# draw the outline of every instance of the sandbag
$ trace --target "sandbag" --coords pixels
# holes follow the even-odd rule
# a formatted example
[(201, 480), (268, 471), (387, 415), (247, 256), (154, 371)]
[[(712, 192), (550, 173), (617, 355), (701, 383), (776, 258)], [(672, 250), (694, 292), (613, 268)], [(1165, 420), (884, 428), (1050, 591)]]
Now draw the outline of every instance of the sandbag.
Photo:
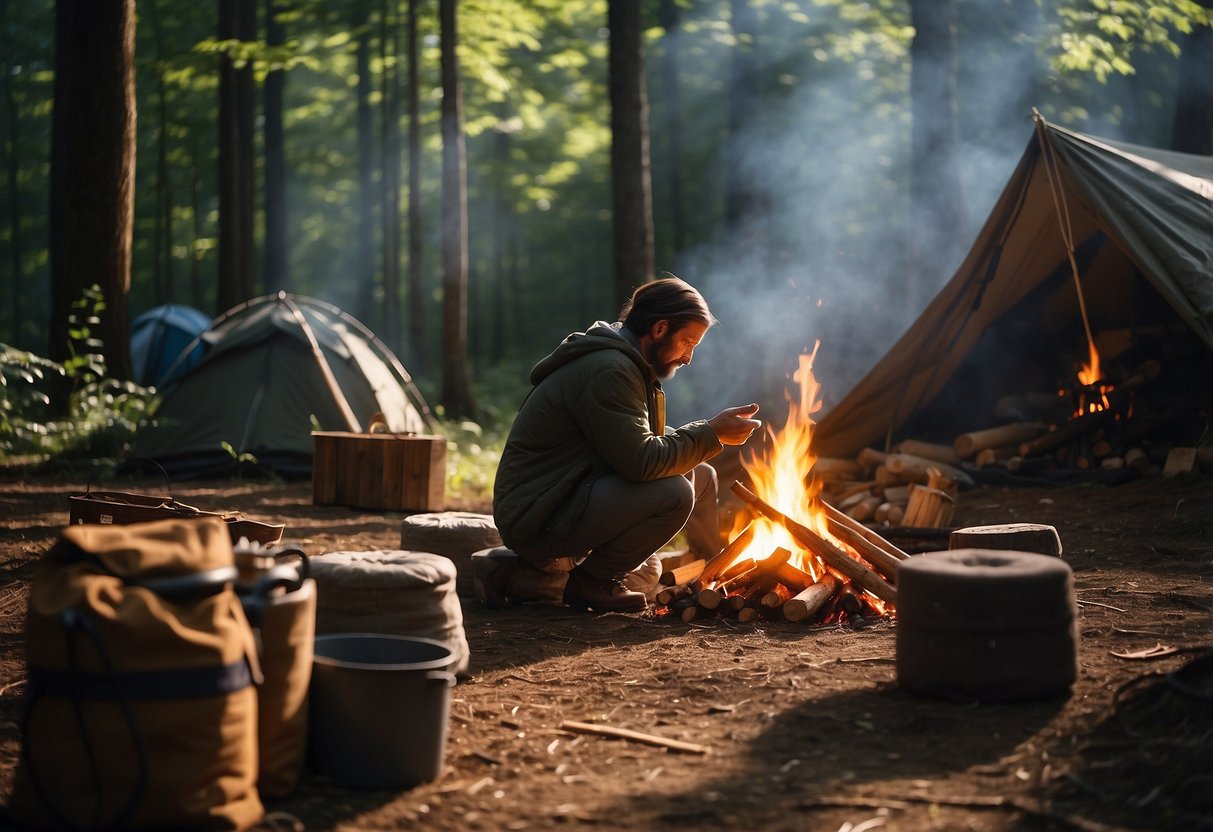
[(236, 573), (229, 531), (219, 517), (113, 526), (70, 525), (35, 568), (30, 590), (26, 652), (29, 681), (20, 760), (10, 810), (17, 822), (36, 827), (70, 828), (244, 830), (259, 822), (264, 812), (255, 783), (257, 771), (255, 680), (260, 678), (252, 632), (234, 588)]
[(463, 626), (462, 608), (455, 590), (456, 568), (448, 558), (431, 553), (396, 550), (374, 550), (359, 552), (332, 552), (310, 558), (311, 573), (317, 583), (318, 596), (316, 634), (345, 633), (374, 633), (430, 638), (448, 647), (456, 657), (451, 672), (464, 673), (468, 669), (469, 651)]
[(457, 572), (457, 589), (461, 595), (470, 595), (472, 588), (471, 563), (472, 554), (483, 549), (502, 546), (501, 538), (491, 515), (458, 511), (413, 514), (401, 520), (401, 548), (405, 550), (429, 552), (445, 556), (454, 562)]

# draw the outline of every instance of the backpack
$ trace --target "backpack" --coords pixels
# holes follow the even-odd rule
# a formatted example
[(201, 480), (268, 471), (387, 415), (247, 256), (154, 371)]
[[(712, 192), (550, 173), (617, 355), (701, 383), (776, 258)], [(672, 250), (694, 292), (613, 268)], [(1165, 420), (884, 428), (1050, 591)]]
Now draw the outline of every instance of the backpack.
[(257, 790), (257, 695), (253, 685), (260, 677), (253, 634), (234, 588), (236, 576), (230, 535), (222, 519), (210, 517), (131, 524), (69, 526), (35, 568), (31, 584), (26, 632), (26, 660), (29, 682), (22, 728), (22, 751), (9, 810), (15, 820), (33, 826), (78, 829), (186, 828), (200, 830), (247, 830), (265, 814)]

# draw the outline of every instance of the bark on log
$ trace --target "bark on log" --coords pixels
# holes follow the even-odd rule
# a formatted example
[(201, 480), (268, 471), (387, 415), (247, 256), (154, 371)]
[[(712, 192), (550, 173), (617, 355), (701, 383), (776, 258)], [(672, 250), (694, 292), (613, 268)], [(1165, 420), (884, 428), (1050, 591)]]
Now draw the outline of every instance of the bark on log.
[(819, 609), (833, 596), (840, 586), (838, 579), (831, 575), (825, 575), (820, 581), (785, 602), (782, 608), (785, 619), (791, 621), (803, 621), (816, 614)]
[(831, 533), (845, 540), (850, 544), (850, 540), (839, 533), (839, 529), (843, 528), (852, 530), (869, 543), (885, 552), (890, 556), (898, 561), (907, 559), (909, 555), (880, 535), (842, 512), (838, 511), (827, 504), (825, 510), (827, 517), (827, 527)]
[(706, 563), (702, 572), (693, 582), (693, 589), (697, 591), (716, 579), (749, 544), (755, 535), (754, 525), (751, 520), (736, 537), (722, 548), (720, 552)]
[(699, 559), (662, 573), (659, 579), (660, 583), (665, 586), (677, 586), (686, 584), (700, 576), (703, 572), (707, 561)]
[(891, 605), (896, 603), (896, 590), (880, 575), (804, 526), (763, 501), (741, 483), (735, 481), (732, 486), (733, 492), (771, 519), (781, 523), (796, 540), (829, 566), (849, 578), (858, 586)]
[(885, 463), (885, 467), (893, 473), (913, 482), (924, 484), (928, 482), (930, 469), (934, 468), (941, 474), (956, 483), (970, 486), (974, 484), (972, 479), (967, 473), (960, 469), (937, 461), (906, 454), (890, 454)]
[(954, 446), (928, 442), (911, 439), (907, 439), (897, 444), (897, 453), (912, 455), (933, 460), (952, 466), (960, 465), (961, 459)]
[(1014, 447), (1021, 443), (1038, 437), (1048, 430), (1048, 426), (1045, 422), (1021, 421), (1000, 426), (961, 434), (957, 436), (954, 442), (954, 449), (961, 458), (968, 458), (983, 450), (1005, 447)]
[(948, 546), (949, 550), (972, 548), (981, 549), (1023, 551), (1058, 556), (1062, 553), (1062, 545), (1056, 528), (1050, 525), (1030, 523), (1010, 523), (970, 527), (958, 529), (950, 533)]
[(779, 566), (777, 573), (777, 581), (794, 594), (801, 591), (814, 583), (813, 576), (788, 563)]

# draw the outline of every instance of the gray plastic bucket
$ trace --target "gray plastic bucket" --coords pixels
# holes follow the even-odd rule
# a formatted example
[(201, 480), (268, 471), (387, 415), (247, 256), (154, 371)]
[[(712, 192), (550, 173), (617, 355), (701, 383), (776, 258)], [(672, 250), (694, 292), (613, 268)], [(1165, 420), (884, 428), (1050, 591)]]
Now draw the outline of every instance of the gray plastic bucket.
[(345, 786), (369, 789), (405, 789), (435, 779), (441, 771), (445, 749), (450, 693), (456, 679), (449, 670), (456, 658), (450, 649), (436, 640), (383, 634), (351, 633), (316, 636), (310, 694), (312, 748), (316, 770)]

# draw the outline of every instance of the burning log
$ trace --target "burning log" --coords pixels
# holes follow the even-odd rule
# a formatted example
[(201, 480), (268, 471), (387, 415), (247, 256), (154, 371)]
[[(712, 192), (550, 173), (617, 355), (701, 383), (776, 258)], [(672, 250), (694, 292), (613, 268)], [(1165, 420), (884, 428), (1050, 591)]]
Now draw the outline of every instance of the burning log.
[(703, 572), (707, 562), (703, 559), (698, 559), (662, 573), (658, 581), (664, 586), (677, 586), (686, 584), (699, 577)]
[(837, 591), (842, 583), (837, 578), (831, 575), (825, 575), (820, 581), (802, 591), (784, 603), (782, 607), (784, 618), (790, 621), (801, 621), (813, 617)]
[(849, 578), (858, 586), (884, 601), (896, 604), (896, 590), (881, 576), (858, 560), (850, 556), (811, 530), (785, 515), (765, 502), (739, 482), (734, 482), (731, 487), (734, 493), (769, 518), (782, 524), (798, 542), (822, 560), (828, 566)]
[(696, 595), (696, 600), (700, 607), (711, 610), (718, 608), (729, 594), (739, 586), (743, 586), (749, 578), (750, 573), (754, 572), (757, 567), (753, 559), (748, 559), (741, 563), (748, 566), (744, 569), (734, 574), (732, 569), (722, 577), (715, 587), (701, 589)]
[[(827, 527), (831, 533), (844, 540), (847, 544), (860, 551), (869, 562), (878, 565), (886, 560), (871, 550), (879, 549), (894, 561), (905, 560), (909, 555), (880, 535), (845, 514), (834, 509), (827, 504), (825, 510), (827, 517)], [(895, 571), (897, 565), (893, 564), (890, 571)], [(856, 539), (863, 540), (857, 544)]]
[(1020, 456), (1026, 458), (1037, 456), (1057, 449), (1090, 430), (1112, 420), (1116, 413), (1111, 408), (1077, 416), (1058, 426), (1053, 430), (1034, 439), (1023, 442), (1018, 446)]
[(745, 603), (755, 601), (775, 586), (778, 581), (779, 567), (786, 564), (791, 555), (791, 551), (780, 546), (766, 559), (758, 564), (754, 571), (746, 576), (750, 580), (743, 595)]
[(776, 575), (778, 584), (784, 586), (794, 594), (801, 591), (814, 583), (813, 577), (802, 570), (788, 563), (779, 565)]
[(969, 458), (982, 451), (998, 448), (1013, 448), (1024, 442), (1037, 438), (1048, 430), (1048, 425), (1043, 422), (1025, 422), (1021, 421), (982, 430), (961, 434), (955, 438), (954, 449), (961, 458)]
[(717, 580), (723, 571), (729, 568), (736, 556), (745, 550), (756, 535), (752, 520), (734, 539), (724, 546), (718, 554), (706, 563), (700, 575), (694, 579), (693, 589), (697, 591), (712, 582)]

